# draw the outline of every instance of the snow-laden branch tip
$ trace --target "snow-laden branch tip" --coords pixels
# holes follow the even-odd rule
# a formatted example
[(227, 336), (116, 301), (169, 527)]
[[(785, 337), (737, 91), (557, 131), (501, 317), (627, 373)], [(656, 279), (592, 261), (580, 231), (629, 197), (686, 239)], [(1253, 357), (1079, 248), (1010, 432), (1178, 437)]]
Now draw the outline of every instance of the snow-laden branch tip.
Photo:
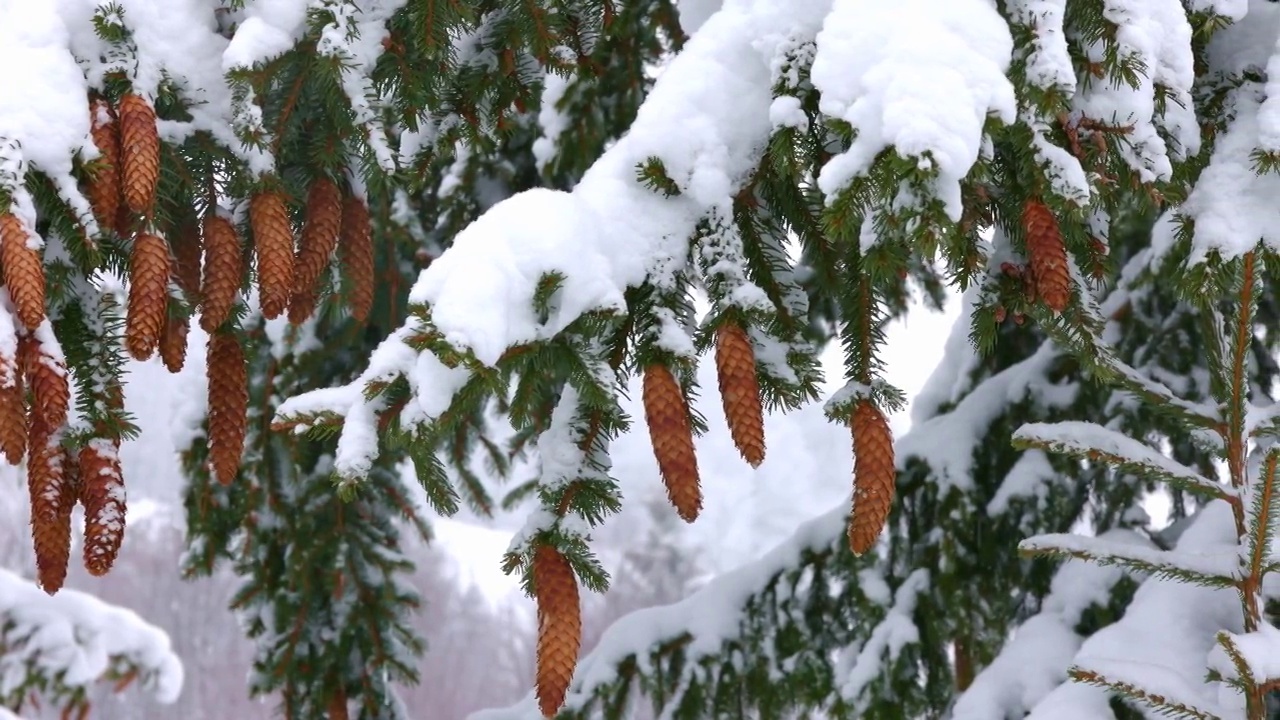
[(1095, 537), (1059, 533), (1040, 535), (1022, 541), (1017, 548), (1023, 554), (1073, 557), (1090, 561), (1103, 565), (1114, 565), (1162, 577), (1178, 578), (1185, 582), (1215, 587), (1230, 587), (1235, 583), (1238, 572), (1239, 553), (1234, 548), (1217, 550), (1210, 552), (1196, 552), (1180, 550), (1167, 551)]
[(1210, 479), (1137, 440), (1098, 424), (1079, 420), (1053, 423), (1031, 423), (1023, 425), (1013, 435), (1014, 444), (1021, 447), (1033, 447), (1081, 458), (1103, 462), (1128, 472), (1163, 481), (1177, 488), (1223, 499), (1236, 495), (1233, 489)]

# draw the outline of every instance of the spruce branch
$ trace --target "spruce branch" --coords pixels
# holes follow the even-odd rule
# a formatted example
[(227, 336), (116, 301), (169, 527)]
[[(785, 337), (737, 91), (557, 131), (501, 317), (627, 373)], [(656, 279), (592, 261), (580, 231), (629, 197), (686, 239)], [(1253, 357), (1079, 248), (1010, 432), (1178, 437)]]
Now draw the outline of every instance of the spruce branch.
[(1018, 546), (1019, 553), (1027, 557), (1046, 556), (1063, 558), (1071, 557), (1089, 561), (1105, 566), (1113, 565), (1143, 574), (1216, 588), (1231, 588), (1240, 585), (1235, 571), (1236, 559), (1235, 553), (1209, 554), (1193, 554), (1186, 552), (1159, 550), (1132, 543), (1062, 533), (1039, 535), (1022, 541)]
[(1130, 682), (1110, 678), (1102, 674), (1073, 665), (1067, 674), (1075, 681), (1109, 690), (1128, 700), (1147, 705), (1162, 715), (1188, 720), (1224, 720), (1220, 716), (1176, 700), (1168, 698), (1163, 695), (1149, 692)]

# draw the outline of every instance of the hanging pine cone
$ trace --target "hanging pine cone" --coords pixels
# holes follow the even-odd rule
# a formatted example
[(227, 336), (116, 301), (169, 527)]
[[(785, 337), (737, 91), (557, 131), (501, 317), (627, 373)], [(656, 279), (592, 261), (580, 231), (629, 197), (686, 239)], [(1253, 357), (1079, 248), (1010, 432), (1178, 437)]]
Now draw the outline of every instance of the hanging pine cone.
[(716, 363), (724, 413), (735, 445), (745, 460), (754, 467), (758, 467), (765, 458), (765, 443), (762, 406), (752, 343), (746, 331), (734, 323), (725, 323), (716, 331)]
[(151, 233), (140, 233), (135, 237), (131, 254), (130, 279), (125, 339), (128, 352), (137, 360), (144, 361), (152, 357), (158, 345), (167, 319), (168, 285), (170, 274), (170, 259), (168, 246), (164, 239)]
[(37, 334), (25, 336), (20, 344), (20, 365), (31, 390), (31, 410), (34, 422), (49, 428), (59, 429), (66, 421), (69, 407), (70, 391), (68, 369), (60, 351), (47, 347), (39, 337), (46, 334), (52, 340), (52, 328), (47, 324), (42, 326)]
[(118, 109), (120, 129), (123, 193), (126, 206), (134, 213), (148, 218), (152, 212), (160, 170), (160, 145), (154, 109), (146, 100), (135, 94), (130, 93), (122, 96)]
[(86, 571), (95, 576), (105, 575), (114, 564), (123, 540), (126, 516), (126, 492), (118, 454), (120, 441), (102, 438), (93, 438), (80, 449), (78, 461), (79, 486), (79, 498), (85, 509), (83, 560)]
[(554, 548), (542, 544), (535, 552), (533, 567), (533, 585), (537, 602), (539, 626), (537, 654), (536, 692), (542, 714), (551, 719), (563, 705), (566, 693), (577, 663), (581, 638), (581, 612), (577, 582), (569, 562)]
[(16, 354), (0, 350), (0, 450), (11, 465), (19, 465), (26, 453), (27, 437), (27, 417), (24, 405), (24, 396), (23, 373)]
[(670, 501), (681, 518), (688, 522), (696, 520), (702, 506), (702, 498), (699, 475), (687, 405), (679, 384), (669, 369), (664, 365), (654, 363), (646, 368), (643, 380), (643, 401), (653, 449)]
[(345, 691), (340, 686), (335, 689), (328, 703), (328, 720), (349, 720), (348, 700)]
[(193, 215), (183, 220), (174, 234), (169, 237), (174, 257), (172, 279), (182, 292), (188, 303), (195, 303), (199, 301), (201, 290), (201, 267), (203, 252), (200, 224)]
[(122, 192), (120, 177), (121, 166), (119, 129), (114, 111), (105, 99), (95, 97), (90, 104), (91, 136), (100, 157), (88, 165), (86, 172), (88, 180), (87, 195), (96, 220), (103, 231), (115, 228), (119, 212)]
[(45, 319), (45, 276), (40, 253), (29, 245), (32, 239), (17, 216), (7, 213), (0, 216), (0, 267), (5, 285), (16, 308), (18, 318), (28, 331), (34, 330)]
[(74, 486), (66, 479), (64, 464), (65, 457), (60, 441), (60, 435), (42, 422), (37, 421), (32, 424), (31, 441), (31, 456), (27, 465), (28, 487), (30, 499), (32, 536), (39, 584), (46, 593), (53, 595), (61, 588), (65, 580), (70, 553), (71, 515), (76, 499)]
[(210, 335), (227, 319), (234, 305), (240, 288), (243, 267), (241, 244), (233, 224), (224, 217), (211, 213), (204, 221), (204, 263), (201, 293), (201, 327)]
[(849, 546), (855, 555), (861, 555), (873, 548), (889, 515), (896, 486), (896, 470), (892, 432), (885, 416), (872, 402), (863, 400), (856, 405), (852, 422), (855, 457), (855, 487), (852, 515), (848, 530)]
[(317, 304), (319, 280), (329, 266), (330, 259), (337, 245), (342, 224), (343, 209), (341, 192), (333, 182), (323, 177), (314, 181), (309, 189), (305, 221), (294, 263), (293, 293), (290, 300), (289, 317), (291, 323), (299, 325), (312, 315)]
[(352, 316), (358, 322), (363, 323), (367, 318), (374, 302), (375, 278), (374, 252), (369, 211), (364, 202), (355, 196), (344, 199), (339, 249), (339, 263), (346, 276), (348, 300)]
[(250, 206), (250, 222), (253, 233), (258, 266), (259, 301), (264, 317), (271, 319), (278, 317), (286, 310), (293, 284), (294, 264), (294, 246), (292, 230), (288, 213), (283, 197), (277, 192), (264, 192), (253, 197)]
[(186, 318), (170, 316), (167, 320), (164, 331), (160, 340), (159, 349), (163, 363), (170, 373), (177, 373), (181, 371), (185, 363), (189, 322)]
[(243, 348), (235, 336), (219, 332), (209, 336), (207, 367), (209, 414), (209, 462), (215, 478), (223, 485), (229, 485), (238, 474), (246, 436), (248, 403), (248, 386), (246, 361)]
[(1038, 200), (1030, 200), (1024, 207), (1022, 222), (1026, 232), (1026, 244), (1036, 291), (1047, 307), (1056, 312), (1063, 312), (1069, 304), (1071, 291), (1071, 280), (1068, 267), (1069, 261), (1061, 233), (1055, 216), (1049, 207)]

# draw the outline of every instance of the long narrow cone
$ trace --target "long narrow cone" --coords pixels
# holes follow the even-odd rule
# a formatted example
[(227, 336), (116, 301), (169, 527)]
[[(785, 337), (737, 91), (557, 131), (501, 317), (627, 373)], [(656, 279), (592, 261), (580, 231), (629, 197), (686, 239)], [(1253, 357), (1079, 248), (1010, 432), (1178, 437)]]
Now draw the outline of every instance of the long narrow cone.
[(354, 197), (344, 199), (339, 246), (339, 263), (346, 281), (348, 301), (352, 317), (358, 322), (365, 322), (373, 305), (375, 290), (375, 274), (374, 251), (369, 210), (361, 199)]
[(160, 144), (154, 109), (146, 100), (135, 94), (126, 94), (121, 99), (118, 110), (120, 128), (123, 194), (124, 203), (132, 212), (144, 217), (150, 216), (153, 209), (160, 170)]
[(745, 330), (736, 324), (727, 323), (716, 331), (715, 355), (719, 385), (725, 417), (736, 447), (747, 462), (757, 468), (764, 460), (766, 450), (762, 406), (752, 343)]
[(136, 360), (145, 361), (153, 356), (161, 338), (167, 318), (168, 286), (170, 275), (170, 256), (166, 241), (159, 236), (149, 233), (140, 233), (135, 237), (131, 255), (129, 295), (125, 337), (127, 350)]
[(892, 431), (883, 413), (870, 401), (860, 401), (855, 408), (852, 425), (855, 456), (855, 488), (852, 514), (848, 530), (849, 546), (855, 555), (862, 555), (875, 546), (888, 517), (895, 492), (896, 472)]
[(250, 204), (250, 223), (253, 234), (257, 261), (259, 300), (264, 317), (271, 319), (278, 317), (286, 310), (293, 286), (294, 262), (294, 246), (292, 230), (288, 213), (283, 197), (278, 192), (265, 192), (254, 196)]
[(85, 568), (94, 576), (104, 576), (113, 566), (123, 542), (126, 516), (126, 491), (119, 458), (119, 441), (103, 438), (93, 438), (81, 448), (78, 459), (79, 486), (79, 498), (85, 509), (83, 560)]
[(119, 130), (116, 116), (109, 103), (100, 97), (90, 103), (90, 120), (91, 136), (100, 157), (89, 164), (86, 170), (87, 180), (87, 195), (97, 223), (104, 232), (115, 227), (122, 198), (120, 145)]
[(536, 550), (533, 567), (533, 584), (537, 601), (539, 626), (537, 652), (536, 692), (542, 714), (547, 718), (552, 718), (562, 706), (578, 660), (582, 630), (580, 600), (576, 579), (568, 561), (556, 549), (543, 545)]
[(223, 485), (229, 485), (238, 473), (244, 446), (247, 428), (248, 394), (247, 369), (243, 347), (235, 336), (220, 332), (212, 335), (209, 340), (207, 358), (208, 397), (209, 403), (209, 459), (215, 479)]
[(38, 421), (33, 423), (31, 435), (31, 456), (27, 465), (28, 487), (30, 497), (32, 537), (39, 585), (50, 595), (55, 594), (62, 586), (66, 577), (70, 554), (71, 513), (75, 503), (75, 491), (67, 480), (63, 463), (65, 458), (58, 433)]
[[(19, 360), (31, 391), (31, 409), (34, 420), (49, 428), (59, 429), (67, 420), (70, 401), (69, 373), (60, 348), (47, 346), (45, 340), (55, 342), (51, 326), (44, 324), (37, 335), (26, 336), (20, 344), (20, 355), (26, 355)], [(38, 337), (44, 335), (44, 341)]]
[(338, 244), (342, 221), (342, 193), (334, 183), (326, 178), (319, 178), (313, 182), (309, 190), (305, 221), (294, 263), (293, 293), (290, 299), (289, 318), (291, 323), (298, 325), (308, 319), (314, 311), (318, 298), (320, 279), (329, 266), (330, 260)]
[(643, 380), (643, 401), (653, 449), (670, 501), (680, 517), (688, 523), (696, 520), (702, 505), (699, 473), (687, 405), (679, 384), (668, 368), (660, 364), (652, 364), (646, 368)]
[(1062, 312), (1070, 304), (1071, 282), (1068, 257), (1058, 223), (1051, 209), (1042, 202), (1033, 199), (1024, 206), (1022, 220), (1026, 234), (1026, 245), (1037, 295), (1043, 300), (1046, 306), (1056, 312)]
[(24, 390), (23, 375), (16, 356), (11, 354), (0, 354), (0, 451), (11, 465), (19, 465), (26, 453), (27, 439), (27, 416), (24, 404)]
[(235, 303), (241, 284), (243, 265), (241, 243), (233, 224), (226, 218), (212, 213), (204, 221), (204, 262), (201, 292), (201, 326), (208, 334), (213, 334), (229, 315)]
[(45, 276), (40, 253), (31, 246), (31, 237), (19, 219), (14, 215), (7, 213), (0, 216), (0, 272), (15, 307), (17, 316), (23, 326), (30, 331), (39, 326), (45, 317)]

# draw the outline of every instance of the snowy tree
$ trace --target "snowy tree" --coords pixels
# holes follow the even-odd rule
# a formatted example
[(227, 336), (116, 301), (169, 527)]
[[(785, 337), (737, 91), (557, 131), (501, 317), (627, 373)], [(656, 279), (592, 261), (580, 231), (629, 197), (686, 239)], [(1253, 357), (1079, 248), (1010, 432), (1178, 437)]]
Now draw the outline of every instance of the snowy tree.
[[(529, 511), (503, 563), (536, 600), (539, 622), (535, 695), (511, 714), (623, 717), (640, 701), (672, 717), (1132, 717), (1135, 712), (1262, 719), (1274, 679), (1270, 584), (1275, 303), (1266, 284), (1275, 260), (1280, 132), (1273, 65), (1280, 9), (1265, 0), (729, 0), (714, 2), (578, 0), (212, 0), (16, 3), (1, 4), (0, 61), (27, 69), (0, 90), (0, 452), (27, 467), (38, 578), (53, 593), (66, 575), (72, 507), (85, 505), (85, 568), (106, 573), (123, 541), (124, 492), (116, 448), (134, 429), (119, 396), (124, 355), (182, 368), (189, 339), (206, 344), (208, 397), (187, 453), (188, 573), (211, 573), (226, 560), (242, 580), (232, 603), (256, 646), (250, 692), (277, 694), (285, 717), (406, 717), (392, 686), (414, 680), (418, 653), (405, 533), (427, 537), (431, 513), (486, 512), (497, 503), (485, 478), (530, 457), (539, 471), (504, 499)], [(623, 502), (609, 449), (623, 433), (647, 431), (673, 516), (694, 523), (704, 507), (697, 438), (711, 423), (727, 424), (747, 475), (769, 458), (764, 418), (819, 399), (819, 353), (833, 340), (844, 350), (842, 388), (824, 402), (832, 430), (854, 447), (852, 502), (807, 525), (777, 551), (674, 605), (622, 618), (581, 665), (582, 589), (605, 590), (611, 575), (592, 537)], [(894, 440), (886, 416), (906, 400), (883, 376), (883, 328), (921, 293), (938, 304), (948, 288), (963, 292), (966, 310), (907, 436)], [(1150, 493), (1169, 500), (1173, 524), (1161, 529), (1142, 510)], [(719, 409), (699, 400), (699, 366), (713, 364)], [(629, 383), (638, 383), (645, 429), (622, 408)], [(1027, 555), (1068, 556), (1060, 568)]]

